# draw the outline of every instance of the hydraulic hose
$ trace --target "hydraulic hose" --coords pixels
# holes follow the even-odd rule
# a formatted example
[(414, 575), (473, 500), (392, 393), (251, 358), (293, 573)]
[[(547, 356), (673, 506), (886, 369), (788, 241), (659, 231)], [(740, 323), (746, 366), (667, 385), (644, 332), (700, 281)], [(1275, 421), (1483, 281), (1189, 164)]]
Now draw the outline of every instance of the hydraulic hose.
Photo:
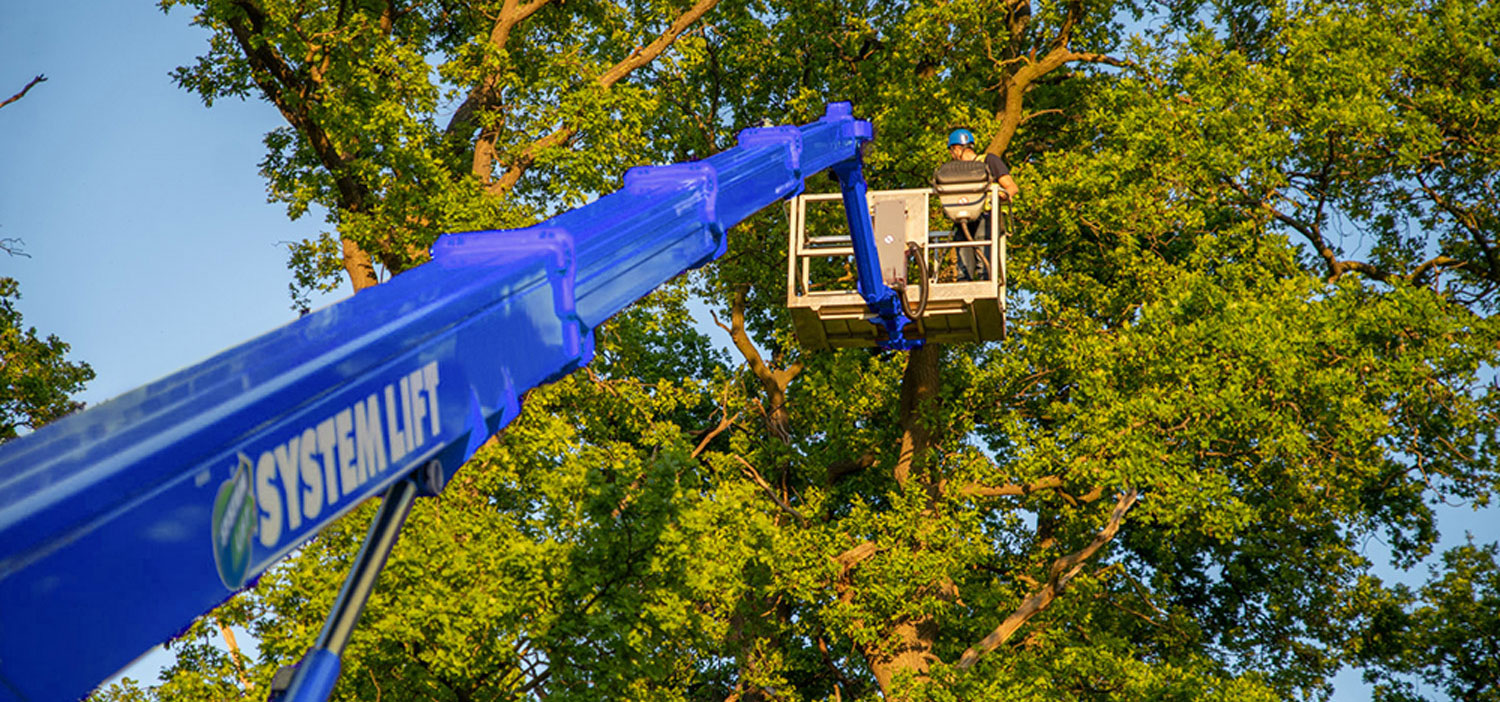
[(922, 282), (922, 296), (917, 309), (913, 311), (906, 293), (907, 285), (902, 285), (898, 290), (903, 310), (908, 317), (914, 321), (919, 320), (925, 312), (930, 297), (928, 287), (928, 270), (926, 258), (922, 253), (921, 247), (916, 242), (907, 242), (907, 253), (916, 252), (919, 272), (919, 277)]

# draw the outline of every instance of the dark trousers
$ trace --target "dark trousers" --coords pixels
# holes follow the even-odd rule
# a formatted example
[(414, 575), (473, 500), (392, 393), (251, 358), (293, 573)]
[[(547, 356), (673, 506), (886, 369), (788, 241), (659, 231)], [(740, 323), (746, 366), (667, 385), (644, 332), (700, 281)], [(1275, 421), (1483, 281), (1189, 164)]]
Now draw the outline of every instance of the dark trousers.
[[(989, 274), (990, 246), (982, 247), (963, 247), (958, 249), (958, 271), (960, 280), (988, 280)], [(989, 240), (990, 214), (987, 210), (974, 221), (954, 225), (953, 241), (985, 241)]]

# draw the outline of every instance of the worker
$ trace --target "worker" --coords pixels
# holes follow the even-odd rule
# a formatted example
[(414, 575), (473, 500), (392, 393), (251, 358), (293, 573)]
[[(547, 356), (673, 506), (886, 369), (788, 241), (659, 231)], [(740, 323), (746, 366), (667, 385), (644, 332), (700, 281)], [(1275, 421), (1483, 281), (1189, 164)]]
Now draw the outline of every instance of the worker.
[[(995, 154), (985, 153), (983, 159), (991, 180), (1000, 186), (999, 196), (1002, 202), (1008, 202), (1020, 194), (1019, 188), (1010, 174), (1010, 170), (1003, 158)], [(972, 131), (966, 128), (956, 128), (949, 133), (948, 146), (950, 156), (953, 160), (976, 161), (982, 160), (974, 148), (976, 140)], [(989, 240), (991, 213), (987, 210), (971, 224), (955, 226), (954, 238), (958, 241)], [(960, 280), (983, 279), (988, 267), (976, 268), (975, 247), (963, 247), (958, 250)], [(984, 246), (982, 253), (986, 262), (989, 258), (989, 248)]]

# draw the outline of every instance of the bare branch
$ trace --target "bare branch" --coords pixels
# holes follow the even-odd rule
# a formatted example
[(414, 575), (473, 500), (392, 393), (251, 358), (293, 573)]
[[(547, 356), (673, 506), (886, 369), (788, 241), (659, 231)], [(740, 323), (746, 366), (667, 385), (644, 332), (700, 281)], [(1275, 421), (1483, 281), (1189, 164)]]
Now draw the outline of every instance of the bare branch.
[(722, 322), (718, 317), (716, 312), (710, 308), (709, 312), (712, 319), (716, 325), (727, 333), (733, 333), (731, 327)]
[(820, 634), (816, 639), (817, 646), (822, 658), (825, 667), (833, 673), (837, 680), (835, 691), (835, 700), (842, 700), (842, 690), (847, 689), (852, 691), (860, 689), (855, 682), (849, 679), (833, 660), (825, 638)]
[(1009, 54), (1020, 56), (1021, 41), (1032, 18), (1032, 10), (1029, 0), (1007, 0), (1008, 5), (1006, 21), (1009, 37)]
[(1004, 644), (1027, 621), (1050, 606), (1082, 568), (1086, 561), (1096, 553), (1117, 534), (1129, 509), (1137, 501), (1138, 491), (1129, 489), (1119, 497), (1106, 525), (1087, 546), (1078, 551), (1059, 558), (1049, 568), (1048, 580), (1034, 592), (990, 634), (981, 641), (965, 651), (956, 667), (960, 669), (969, 669), (984, 655)]
[(827, 476), (827, 482), (830, 486), (848, 475), (867, 469), (876, 463), (876, 453), (867, 450), (855, 459), (851, 460), (835, 462), (828, 467)]
[(1063, 114), (1064, 111), (1060, 109), (1045, 109), (1025, 114), (1022, 119), (1022, 124), (1036, 118), (1051, 114)]
[(1392, 277), (1390, 273), (1368, 263), (1360, 261), (1340, 260), (1336, 252), (1322, 236), (1320, 227), (1317, 223), (1304, 221), (1285, 213), (1264, 199), (1255, 197), (1247, 188), (1225, 175), (1220, 179), (1247, 199), (1245, 204), (1260, 208), (1277, 220), (1298, 232), (1310, 243), (1324, 261), (1330, 282), (1336, 281), (1346, 273), (1356, 272), (1382, 282), (1389, 282)]
[(1487, 266), (1485, 277), (1494, 280), (1500, 280), (1500, 252), (1496, 251), (1489, 238), (1484, 233), (1484, 228), (1475, 214), (1449, 199), (1444, 197), (1428, 183), (1424, 174), (1419, 172), (1416, 177), (1422, 189), (1436, 206), (1451, 216), (1454, 222), (1460, 225), (1479, 249)]
[(1027, 484), (1013, 484), (995, 487), (985, 486), (973, 483), (964, 486), (959, 490), (962, 494), (980, 497), (1013, 496), (1020, 496), (1046, 490), (1055, 490), (1060, 488), (1063, 480), (1057, 475), (1049, 475)]
[(706, 432), (706, 434), (697, 445), (691, 454), (691, 458), (697, 458), (705, 450), (707, 446), (713, 439), (733, 425), (735, 421), (740, 415), (739, 412), (730, 417), (726, 411), (723, 417), (717, 426)]
[(731, 307), (731, 325), (728, 329), (732, 341), (746, 361), (757, 378), (768, 390), (785, 388), (779, 380), (775, 371), (768, 366), (748, 334), (745, 324), (745, 309), (748, 290), (742, 286), (736, 290)]
[(1049, 45), (1049, 54), (1061, 49), (1066, 50), (1071, 41), (1073, 29), (1081, 19), (1083, 12), (1082, 2), (1078, 0), (1069, 0), (1067, 7), (1067, 13), (1056, 34)]
[(960, 488), (960, 493), (977, 497), (1023, 496), (1038, 492), (1047, 491), (1053, 492), (1074, 507), (1083, 504), (1095, 502), (1103, 496), (1104, 489), (1099, 486), (1092, 488), (1089, 492), (1076, 496), (1063, 491), (1061, 475), (1046, 476), (1028, 484), (1012, 484), (1001, 486), (987, 486), (976, 483), (970, 483)]
[(801, 525), (805, 526), (809, 524), (809, 520), (788, 503), (785, 498), (769, 485), (754, 467), (742, 457), (735, 454), (734, 458), (742, 465), (742, 472), (766, 492), (777, 505), (784, 511), (796, 518)]
[(1085, 10), (1084, 4), (1078, 0), (1068, 2), (1066, 15), (1056, 34), (1045, 43), (1046, 49), (1039, 60), (1037, 47), (1024, 52), (1024, 38), (1031, 24), (1032, 10), (1030, 0), (1008, 0), (1006, 21), (1009, 37), (1004, 58), (995, 56), (991, 42), (985, 42), (987, 56), (1001, 77), (994, 87), (1000, 90), (1001, 104), (995, 115), (1000, 122), (1000, 129), (987, 147), (986, 152), (1002, 156), (1019, 126), (1029, 118), (1024, 113), (1024, 94), (1042, 77), (1069, 63), (1101, 63), (1136, 71), (1158, 88), (1161, 83), (1138, 64), (1103, 54), (1073, 51), (1069, 48), (1075, 27), (1082, 21)]
[(678, 17), (676, 21), (654, 41), (643, 49), (638, 49), (601, 75), (597, 80), (600, 87), (608, 88), (638, 68), (650, 63), (675, 41), (679, 35), (716, 5), (719, 0), (702, 0)]
[(43, 75), (39, 75), (34, 78), (19, 92), (11, 97), (0, 103), (0, 108), (8, 105), (22, 98), (36, 85), (49, 80)]
[(858, 564), (876, 554), (880, 550), (873, 542), (865, 541), (841, 553), (832, 559), (840, 566), (839, 580), (846, 581), (849, 575)]
[(629, 485), (624, 489), (624, 494), (611, 513), (611, 517), (617, 519), (623, 514), (624, 509), (629, 506), (636, 496), (636, 491), (639, 490), (645, 479), (645, 472), (638, 473)]
[(1420, 283), (1424, 276), (1435, 270), (1440, 272), (1446, 270), (1461, 268), (1467, 265), (1466, 262), (1446, 256), (1440, 255), (1418, 265), (1407, 278), (1414, 283)]
[(1125, 578), (1140, 599), (1145, 603), (1159, 616), (1165, 620), (1170, 618), (1170, 615), (1159, 607), (1153, 602), (1144, 588), (1135, 578), (1126, 573)]
[(214, 619), (229, 650), (234, 668), (241, 684), (242, 689), (248, 692), (254, 689), (254, 684), (249, 678), (234, 634), (221, 617), (215, 615)]
[(1021, 67), (1015, 70), (1004, 84), (1004, 105), (997, 115), (1001, 122), (1000, 130), (986, 149), (987, 153), (1002, 154), (1008, 146), (1016, 131), (1025, 119), (1023, 112), (1025, 92), (1042, 77), (1069, 63), (1101, 63), (1145, 73), (1138, 65), (1102, 54), (1074, 52), (1067, 49), (1065, 45), (1057, 45), (1039, 60), (1026, 59)]
[(746, 331), (744, 313), (748, 288), (743, 286), (736, 290), (731, 307), (731, 320), (729, 330), (732, 341), (743, 357), (767, 394), (770, 406), (766, 413), (767, 429), (787, 444), (791, 439), (789, 428), (790, 418), (786, 408), (786, 391), (790, 381), (802, 370), (802, 364), (796, 363), (782, 370), (774, 370), (766, 363)]
[(1009, 75), (1008, 80), (1003, 81), (1003, 104), (996, 116), (1001, 122), (1000, 130), (987, 147), (987, 152), (1002, 155), (1023, 120), (1024, 94), (1036, 80), (1065, 64), (1076, 61), (1114, 61), (1102, 55), (1074, 52), (1068, 49), (1074, 28), (1082, 18), (1084, 11), (1083, 2), (1072, 0), (1068, 3), (1067, 15), (1055, 35), (1047, 43), (1048, 49), (1040, 60), (1036, 59), (1035, 50), (1023, 56), (1020, 51), (1021, 39), (1030, 23), (1031, 15), (1030, 3), (1025, 0), (1015, 0), (1008, 11), (1007, 22), (1010, 33), (1010, 49), (1013, 56), (1002, 60), (1002, 66), (1024, 56), (1024, 62)]
[(22, 248), (24, 241), (19, 238), (4, 238), (0, 240), (0, 251), (12, 256), (18, 256), (26, 258), (30, 258), (30, 254), (26, 253)]

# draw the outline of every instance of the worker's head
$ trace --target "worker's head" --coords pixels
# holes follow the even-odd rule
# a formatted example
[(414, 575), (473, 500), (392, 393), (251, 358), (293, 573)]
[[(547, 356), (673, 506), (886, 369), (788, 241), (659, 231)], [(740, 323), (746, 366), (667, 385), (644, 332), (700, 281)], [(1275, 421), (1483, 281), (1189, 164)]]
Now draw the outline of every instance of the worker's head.
[(950, 132), (948, 138), (948, 146), (951, 157), (956, 159), (962, 156), (967, 152), (974, 151), (975, 137), (971, 130), (964, 128), (957, 128)]

